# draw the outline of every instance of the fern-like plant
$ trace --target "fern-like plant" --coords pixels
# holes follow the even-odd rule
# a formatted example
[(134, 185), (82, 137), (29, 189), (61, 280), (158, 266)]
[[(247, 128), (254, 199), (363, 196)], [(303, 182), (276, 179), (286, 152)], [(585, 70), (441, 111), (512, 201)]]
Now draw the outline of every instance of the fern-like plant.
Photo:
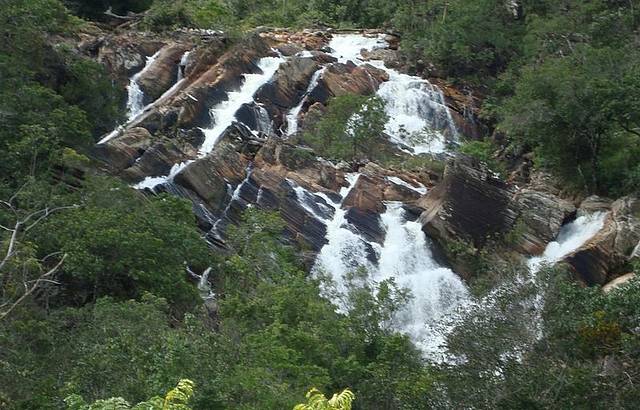
[(327, 399), (325, 395), (315, 388), (312, 388), (306, 395), (308, 402), (304, 404), (299, 404), (294, 407), (294, 410), (352, 410), (352, 403), (355, 399), (354, 393), (348, 388), (339, 393), (334, 394), (331, 399)]

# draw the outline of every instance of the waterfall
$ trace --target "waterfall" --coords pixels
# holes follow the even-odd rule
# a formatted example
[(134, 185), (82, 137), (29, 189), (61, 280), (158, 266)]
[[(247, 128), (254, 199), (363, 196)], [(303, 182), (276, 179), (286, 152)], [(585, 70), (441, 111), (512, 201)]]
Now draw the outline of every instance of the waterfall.
[(182, 56), (178, 68), (178, 73), (176, 81), (173, 86), (166, 91), (156, 100), (144, 107), (144, 94), (139, 85), (138, 80), (143, 73), (155, 62), (161, 50), (160, 50), (153, 55), (147, 58), (146, 63), (142, 70), (132, 76), (127, 87), (128, 97), (126, 106), (128, 111), (127, 118), (125, 124), (116, 126), (114, 130), (99, 141), (98, 144), (103, 144), (114, 138), (122, 133), (127, 125), (134, 121), (144, 112), (156, 104), (174, 93), (182, 84), (184, 80), (183, 72), (183, 68), (186, 64), (190, 51), (185, 52)]
[(334, 36), (329, 45), (332, 50), (331, 55), (337, 58), (339, 62), (351, 61), (358, 65), (367, 63), (388, 73), (390, 79), (382, 84), (376, 94), (385, 102), (385, 111), (389, 118), (384, 131), (390, 136), (390, 140), (402, 147), (409, 147), (408, 152), (413, 154), (428, 153), (437, 153), (445, 151), (447, 140), (455, 140), (457, 136), (457, 130), (450, 111), (446, 105), (444, 96), (440, 89), (422, 78), (401, 73), (393, 69), (386, 67), (383, 61), (373, 60), (366, 62), (362, 60), (361, 49), (370, 50), (386, 47), (386, 43), (378, 37), (366, 37), (355, 34)]
[[(357, 182), (359, 174), (347, 174), (347, 185), (341, 189), (339, 199), (335, 200), (322, 193), (311, 193), (289, 180), (300, 205), (315, 217), (325, 222), (327, 229), (326, 237), (327, 243), (320, 251), (312, 270), (315, 275), (329, 275), (338, 298), (333, 301), (339, 310), (346, 310), (348, 303), (345, 299), (348, 290), (345, 277), (363, 267), (367, 270), (369, 281), (378, 282), (392, 278), (400, 287), (407, 288), (412, 294), (411, 302), (395, 317), (395, 328), (410, 337), (425, 352), (434, 350), (444, 342), (445, 334), (432, 325), (465, 304), (469, 297), (466, 287), (459, 277), (452, 271), (439, 265), (434, 259), (419, 222), (408, 220), (401, 203), (393, 202), (386, 203), (386, 212), (381, 215), (381, 221), (386, 233), (383, 244), (366, 241), (346, 219), (347, 210), (342, 203)], [(325, 206), (317, 198), (323, 199), (326, 204), (333, 209), (333, 214), (325, 212)], [(371, 261), (369, 253), (374, 251), (376, 262)]]
[(378, 282), (387, 279), (394, 278), (397, 285), (411, 290), (412, 299), (396, 318), (395, 328), (409, 336), (423, 352), (434, 352), (443, 344), (446, 335), (433, 325), (452, 314), (469, 300), (468, 290), (458, 275), (449, 269), (441, 266), (435, 261), (420, 223), (415, 221), (408, 221), (401, 203), (391, 202), (386, 204), (387, 210), (381, 217), (386, 234), (380, 253), (377, 269), (372, 272), (373, 279)]
[(158, 185), (164, 184), (168, 182), (172, 182), (175, 176), (181, 171), (189, 164), (194, 161), (190, 160), (175, 164), (174, 164), (170, 170), (169, 174), (164, 176), (149, 176), (144, 179), (138, 183), (133, 185), (133, 188), (138, 189), (149, 189), (153, 191)]
[(137, 116), (144, 110), (144, 94), (140, 87), (138, 80), (140, 77), (155, 61), (160, 52), (160, 50), (146, 59), (146, 63), (142, 70), (137, 73), (131, 78), (128, 87), (127, 85), (128, 97), (127, 105), (128, 113), (128, 122), (132, 121)]
[[(205, 139), (199, 153), (201, 157), (211, 151), (224, 131), (235, 119), (236, 113), (243, 104), (253, 101), (253, 96), (260, 87), (270, 81), (280, 64), (285, 60), (281, 57), (265, 57), (258, 62), (258, 66), (261, 70), (261, 74), (245, 74), (243, 86), (237, 91), (228, 92), (228, 99), (211, 109), (211, 114), (214, 119), (214, 127), (210, 129), (203, 129)], [(178, 164), (174, 164), (167, 176), (149, 176), (133, 186), (137, 189), (153, 189), (157, 186), (169, 182), (193, 160), (189, 160)], [(187, 62), (189, 51), (182, 56), (178, 72), (178, 78), (175, 85), (157, 100), (161, 100), (175, 88), (179, 87), (184, 80), (183, 68)], [(269, 131), (271, 125), (268, 120), (266, 111), (263, 107), (259, 107), (261, 115), (259, 125)]]
[(566, 256), (575, 251), (601, 230), (604, 224), (607, 214), (606, 212), (597, 212), (592, 214), (580, 216), (575, 220), (562, 227), (556, 240), (547, 245), (542, 255), (530, 258), (527, 263), (529, 269), (534, 273), (538, 271), (545, 265), (556, 263)]
[(214, 223), (209, 233), (220, 239), (219, 225), (224, 219), (228, 214), (234, 202), (238, 200), (240, 197), (241, 192), (243, 188), (250, 180), (252, 173), (252, 164), (249, 164), (246, 169), (246, 176), (244, 180), (236, 186), (233, 190), (230, 195), (230, 199), (225, 208), (218, 219)]
[(320, 79), (325, 71), (326, 67), (322, 67), (315, 72), (314, 73), (306, 90), (297, 106), (293, 107), (286, 115), (287, 124), (286, 135), (289, 136), (293, 135), (297, 132), (298, 128), (298, 117), (302, 109), (307, 96), (308, 96), (318, 84)]
[(418, 182), (413, 182), (418, 185), (416, 186), (415, 186), (397, 177), (391, 176), (389, 176), (385, 178), (391, 182), (397, 185), (405, 187), (414, 191), (420, 194), (421, 195), (425, 195), (427, 192), (427, 188), (422, 184)]
[(260, 73), (250, 74), (245, 74), (243, 83), (239, 90), (229, 92), (226, 100), (211, 108), (210, 112), (212, 120), (212, 124), (211, 128), (202, 129), (205, 135), (205, 140), (200, 149), (200, 156), (203, 156), (211, 152), (217, 142), (227, 128), (235, 119), (236, 112), (240, 109), (243, 104), (247, 104), (253, 102), (253, 97), (260, 87), (269, 82), (279, 67), (281, 63), (285, 61), (284, 57), (279, 56), (277, 57), (263, 57), (258, 63)]

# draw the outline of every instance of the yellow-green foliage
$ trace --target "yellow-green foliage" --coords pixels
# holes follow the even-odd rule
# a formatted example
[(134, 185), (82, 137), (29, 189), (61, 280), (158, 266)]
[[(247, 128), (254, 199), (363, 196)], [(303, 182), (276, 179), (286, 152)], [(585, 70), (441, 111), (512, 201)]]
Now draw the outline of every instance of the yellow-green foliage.
[(193, 381), (186, 379), (181, 379), (178, 383), (176, 387), (168, 392), (164, 399), (156, 396), (144, 402), (139, 403), (132, 407), (125, 399), (118, 397), (97, 401), (92, 404), (87, 404), (82, 397), (76, 394), (70, 396), (65, 399), (67, 410), (192, 410), (188, 404), (192, 397), (194, 392), (194, 385)]
[(315, 388), (312, 388), (306, 395), (308, 402), (305, 404), (299, 404), (294, 407), (294, 410), (351, 410), (353, 401), (355, 400), (355, 395), (348, 388), (339, 393), (334, 394), (331, 399), (327, 399), (324, 394)]

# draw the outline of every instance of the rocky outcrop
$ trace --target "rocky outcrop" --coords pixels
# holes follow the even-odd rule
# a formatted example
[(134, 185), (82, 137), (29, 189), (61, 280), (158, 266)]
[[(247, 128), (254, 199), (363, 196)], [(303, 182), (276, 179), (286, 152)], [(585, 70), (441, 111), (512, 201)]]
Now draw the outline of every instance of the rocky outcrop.
[(384, 49), (376, 49), (369, 51), (365, 50), (361, 53), (364, 60), (376, 60), (383, 61), (386, 67), (393, 68), (399, 68), (402, 64), (398, 50), (390, 49)]
[(330, 66), (326, 69), (316, 88), (309, 95), (310, 104), (317, 102), (326, 103), (329, 98), (348, 94), (371, 95), (375, 93), (381, 83), (389, 79), (388, 75), (385, 71), (367, 64), (360, 66), (356, 66), (350, 62), (346, 64), (337, 63)]
[(550, 192), (528, 188), (521, 189), (506, 182), (485, 165), (473, 159), (459, 156), (447, 163), (442, 182), (416, 203), (425, 210), (420, 217), (424, 231), (438, 243), (445, 252), (454, 268), (466, 277), (474, 275), (470, 257), (489, 245), (492, 253), (501, 252), (508, 258), (510, 253), (514, 251), (528, 255), (536, 255), (544, 251), (546, 244), (556, 238), (563, 223), (575, 213), (575, 206)]
[(272, 80), (264, 86), (256, 93), (255, 100), (265, 106), (273, 122), (276, 129), (282, 125), (282, 121), (289, 109), (295, 106), (302, 98), (313, 75), (320, 67), (318, 63), (312, 57), (292, 57), (290, 60), (282, 64)]
[(156, 36), (140, 33), (128, 33), (112, 36), (105, 35), (97, 37), (90, 37), (86, 39), (80, 44), (80, 48), (94, 55), (99, 63), (103, 64), (108, 72), (123, 86), (127, 84), (130, 77), (144, 67), (147, 58), (153, 55), (165, 45), (166, 41)]
[(614, 279), (602, 287), (602, 291), (605, 293), (609, 293), (614, 290), (619, 288), (624, 285), (628, 283), (636, 277), (636, 274), (632, 272), (633, 273), (628, 273), (620, 276)]
[(565, 258), (580, 280), (589, 285), (604, 284), (611, 280), (624, 271), (627, 265), (634, 256), (634, 252), (640, 241), (640, 200), (635, 197), (624, 197), (612, 203), (610, 210), (603, 227), (595, 236), (576, 251)]
[(208, 155), (193, 162), (175, 176), (175, 183), (197, 194), (210, 208), (215, 213), (220, 213), (225, 206), (228, 188), (227, 184), (239, 185), (246, 177), (249, 160), (237, 152), (231, 144), (221, 143)]
[(161, 48), (152, 64), (138, 76), (138, 83), (144, 94), (144, 103), (147, 104), (156, 100), (177, 81), (179, 67), (180, 61), (184, 53), (194, 47), (190, 44), (172, 43)]
[(243, 74), (258, 72), (259, 68), (256, 64), (260, 58), (273, 55), (271, 48), (267, 42), (259, 36), (255, 35), (238, 44), (231, 50), (220, 58), (217, 63), (206, 70), (196, 79), (184, 88), (179, 98), (173, 100), (169, 104), (179, 108), (179, 112), (177, 120), (177, 125), (182, 128), (190, 128), (200, 126), (208, 126), (210, 122), (209, 109), (227, 98), (227, 92), (240, 86), (243, 80)]
[(517, 242), (513, 244), (519, 252), (529, 255), (535, 255), (543, 252), (547, 244), (555, 239), (563, 224), (575, 213), (576, 209), (572, 203), (548, 192), (540, 191), (526, 188), (519, 190), (513, 201), (519, 210), (519, 217), (513, 229), (522, 231), (515, 233)]
[(154, 139), (147, 129), (138, 127), (126, 130), (120, 135), (103, 144), (97, 145), (94, 149), (94, 155), (101, 160), (110, 168), (111, 172), (118, 174), (135, 163), (136, 159), (140, 157), (143, 153), (153, 145)]
[(464, 240), (480, 248), (495, 235), (507, 233), (515, 223), (519, 215), (512, 202), (517, 190), (505, 182), (484, 165), (475, 160), (459, 156), (447, 164), (442, 182), (428, 193), (428, 195), (419, 203), (426, 211), (420, 216), (425, 232), (439, 241)]

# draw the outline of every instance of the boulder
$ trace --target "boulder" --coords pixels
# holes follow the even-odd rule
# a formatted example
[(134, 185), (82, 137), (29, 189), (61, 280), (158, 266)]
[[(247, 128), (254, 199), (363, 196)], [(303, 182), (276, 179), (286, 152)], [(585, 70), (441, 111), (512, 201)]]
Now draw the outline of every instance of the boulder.
[(238, 185), (245, 179), (249, 162), (246, 158), (236, 152), (231, 144), (222, 143), (217, 145), (213, 151), (204, 157), (196, 160), (187, 166), (173, 178), (175, 183), (184, 187), (197, 194), (208, 206), (213, 212), (219, 214), (224, 208), (226, 201), (228, 187), (227, 184)]
[(93, 152), (96, 157), (106, 163), (112, 172), (118, 173), (134, 164), (136, 160), (148, 149), (153, 145), (154, 139), (147, 129), (138, 127), (129, 129), (123, 131), (123, 133), (102, 144), (95, 145)]
[(442, 182), (418, 202), (425, 210), (420, 218), (425, 232), (442, 244), (455, 240), (463, 240), (472, 244), (476, 247), (481, 247), (491, 238), (509, 231), (514, 225), (519, 215), (512, 205), (512, 199), (516, 193), (516, 188), (508, 184), (490, 170), (486, 165), (467, 157), (459, 156), (447, 163)]
[(613, 290), (622, 286), (626, 284), (636, 277), (635, 273), (631, 272), (620, 276), (614, 279), (602, 287), (602, 291), (605, 293), (609, 293)]
[(546, 245), (555, 239), (562, 226), (568, 218), (575, 214), (576, 208), (572, 203), (547, 192), (542, 192), (526, 188), (518, 191), (514, 199), (520, 214), (514, 229), (519, 229), (517, 243), (513, 244), (519, 252), (529, 255), (536, 255), (544, 252)]
[(602, 229), (591, 239), (576, 251), (569, 255), (565, 259), (579, 278), (588, 285), (604, 284), (615, 278), (632, 258), (640, 240), (640, 200), (635, 197), (623, 197), (612, 203), (610, 212), (605, 221)]
[(384, 40), (388, 45), (389, 49), (394, 50), (398, 50), (399, 46), (401, 40), (399, 36), (392, 34), (387, 34), (384, 36)]
[(143, 71), (139, 75), (137, 81), (144, 94), (144, 101), (145, 105), (157, 100), (161, 95), (175, 84), (177, 80), (181, 58), (192, 46), (188, 44), (173, 43), (165, 46), (161, 49), (153, 62)]
[(344, 200), (343, 206), (358, 208), (361, 211), (365, 211), (378, 214), (384, 212), (385, 208), (383, 201), (384, 197), (384, 184), (380, 184), (380, 178), (375, 178), (365, 175), (360, 175), (356, 183)]
[(344, 172), (338, 169), (329, 162), (317, 158), (312, 150), (283, 142), (269, 140), (260, 150), (255, 157), (254, 165), (257, 170), (267, 170), (273, 175), (277, 175), (280, 180), (288, 178), (313, 192), (326, 191), (338, 191), (344, 182)]
[(255, 100), (266, 108), (273, 122), (276, 129), (281, 126), (284, 118), (289, 109), (297, 105), (304, 95), (313, 75), (320, 67), (318, 63), (312, 58), (293, 57), (281, 66), (270, 82), (266, 84), (256, 93)]
[(382, 70), (367, 64), (360, 66), (356, 66), (352, 63), (343, 64), (337, 63), (328, 67), (325, 71), (317, 86), (309, 95), (310, 103), (319, 102), (326, 103), (330, 97), (340, 96), (348, 94), (371, 95), (375, 93), (382, 82), (389, 80), (388, 73)]
[(378, 60), (383, 61), (385, 66), (391, 68), (397, 68), (401, 67), (400, 56), (398, 52), (392, 49), (375, 49), (370, 51), (364, 50), (361, 54), (364, 60)]
[(97, 54), (97, 58), (98, 62), (104, 65), (107, 71), (112, 74), (123, 87), (128, 83), (129, 78), (142, 69), (146, 62), (146, 58), (153, 55), (164, 46), (165, 42), (153, 36), (139, 33), (127, 33), (111, 36), (106, 36), (100, 39)]
[(137, 182), (142, 180), (148, 176), (159, 176), (168, 175), (173, 165), (184, 161), (188, 159), (188, 155), (179, 148), (174, 141), (163, 138), (143, 153), (133, 165), (122, 172), (121, 175), (125, 180), (132, 182)]
[(256, 100), (264, 104), (274, 104), (280, 108), (290, 108), (294, 106), (298, 103), (305, 91), (310, 81), (312, 76), (319, 68), (318, 63), (312, 58), (293, 57), (279, 68), (271, 81), (260, 89), (256, 94)]

